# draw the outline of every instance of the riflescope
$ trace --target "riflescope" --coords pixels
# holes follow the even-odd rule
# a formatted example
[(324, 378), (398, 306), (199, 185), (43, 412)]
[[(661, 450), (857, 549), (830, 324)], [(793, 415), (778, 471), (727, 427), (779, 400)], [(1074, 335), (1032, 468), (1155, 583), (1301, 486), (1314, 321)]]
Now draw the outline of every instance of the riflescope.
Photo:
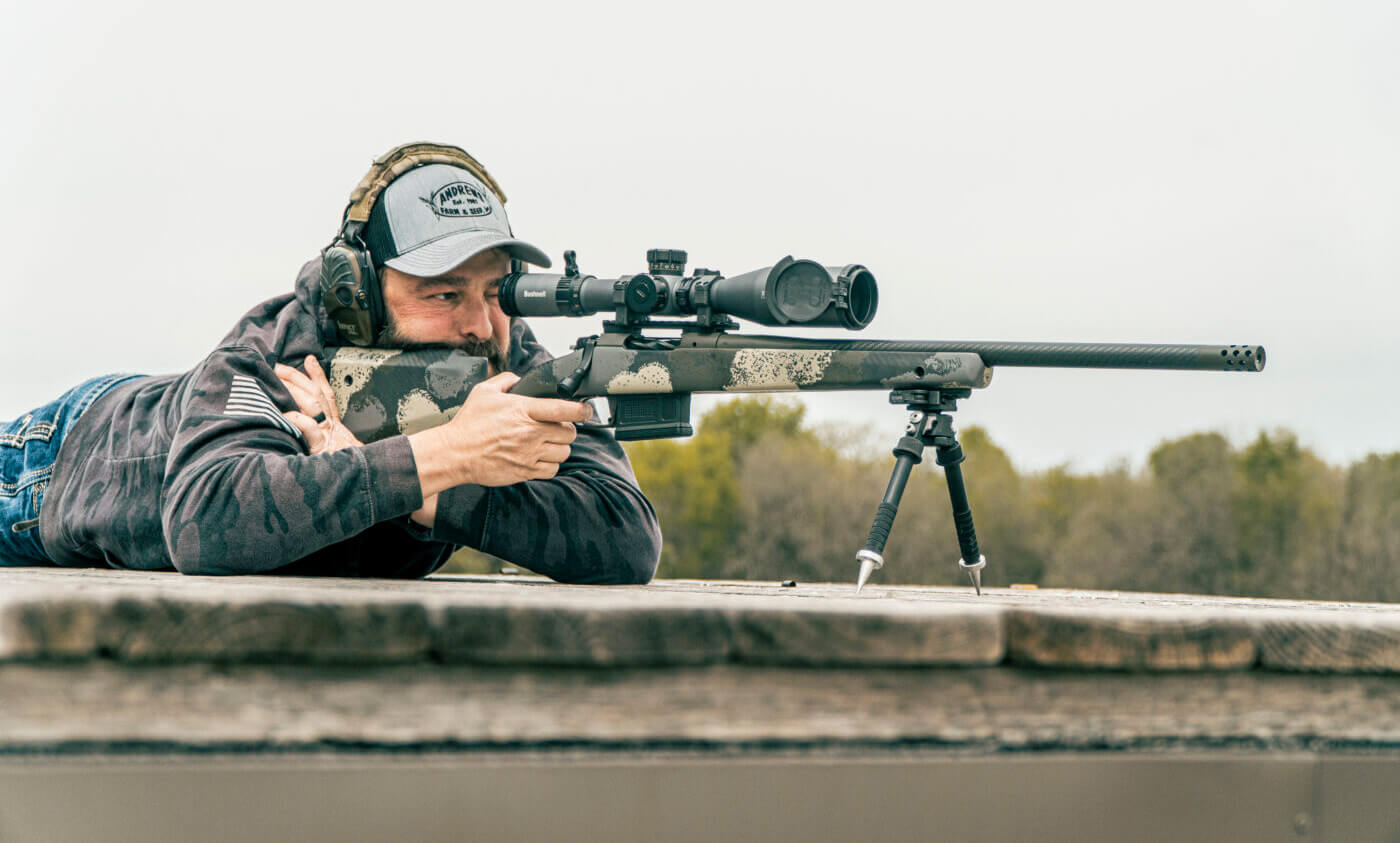
[(735, 317), (765, 325), (841, 326), (853, 330), (864, 329), (874, 317), (879, 301), (875, 276), (862, 265), (830, 266), (788, 256), (770, 266), (729, 277), (702, 268), (685, 275), (686, 253), (680, 250), (654, 249), (647, 251), (648, 272), (604, 279), (578, 273), (574, 251), (565, 252), (565, 273), (517, 273), (507, 276), (499, 286), (499, 301), (504, 312), (512, 316), (581, 316), (613, 311), (620, 323), (637, 324), (652, 316)]

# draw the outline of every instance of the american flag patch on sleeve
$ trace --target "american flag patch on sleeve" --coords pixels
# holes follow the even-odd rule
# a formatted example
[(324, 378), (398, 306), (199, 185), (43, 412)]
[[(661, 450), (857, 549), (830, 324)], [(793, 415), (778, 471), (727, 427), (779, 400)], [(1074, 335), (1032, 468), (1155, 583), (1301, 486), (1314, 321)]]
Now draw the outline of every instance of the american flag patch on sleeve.
[(234, 375), (227, 400), (223, 412), (225, 416), (263, 418), (297, 438), (301, 438), (300, 432), (285, 419), (276, 405), (256, 380), (244, 375)]

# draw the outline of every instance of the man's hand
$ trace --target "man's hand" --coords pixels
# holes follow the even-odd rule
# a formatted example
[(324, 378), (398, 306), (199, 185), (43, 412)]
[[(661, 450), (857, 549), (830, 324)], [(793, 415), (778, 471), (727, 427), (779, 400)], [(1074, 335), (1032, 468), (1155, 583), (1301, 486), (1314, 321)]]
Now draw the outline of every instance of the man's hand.
[[(281, 363), (274, 365), (274, 371), (292, 395), (300, 410), (283, 413), (284, 417), (298, 429), (306, 440), (311, 455), (336, 451), (344, 448), (363, 444), (341, 421), (333, 391), (317, 359), (309, 355), (304, 362), (304, 373)], [(410, 515), (413, 521), (432, 528), (435, 518), (437, 495), (425, 496), (423, 507)]]
[(274, 366), (275, 373), (293, 396), (300, 410), (283, 413), (284, 417), (302, 433), (311, 454), (337, 451), (344, 448), (363, 444), (341, 421), (334, 394), (317, 358), (309, 355), (304, 362), (304, 372), (280, 363)]
[(507, 392), (520, 378), (506, 371), (474, 387), (463, 407), (448, 424), (409, 436), (425, 496), (465, 483), (487, 486), (505, 486), (529, 480), (554, 478), (561, 463), (567, 459), (577, 434), (573, 424), (589, 420), (592, 411), (586, 403), (512, 395)]

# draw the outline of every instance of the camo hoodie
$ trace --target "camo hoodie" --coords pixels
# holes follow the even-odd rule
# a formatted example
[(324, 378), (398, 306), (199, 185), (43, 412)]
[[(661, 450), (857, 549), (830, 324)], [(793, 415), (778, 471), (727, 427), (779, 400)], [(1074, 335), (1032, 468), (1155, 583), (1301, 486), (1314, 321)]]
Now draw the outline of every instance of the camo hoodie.
[[(309, 455), (302, 438), (279, 414), (297, 406), (272, 369), (279, 360), (293, 365), (335, 343), (336, 330), (318, 302), (319, 258), (302, 267), (293, 294), (276, 297), (252, 309), (199, 365), (185, 374), (133, 379), (114, 387), (80, 417), (63, 442), (40, 514), (40, 537), (48, 555), (58, 564), (155, 570), (172, 568), (191, 574), (275, 573), (418, 578), (438, 568), (458, 546), (470, 546), (567, 583), (634, 583), (651, 579), (662, 541), (654, 512), (638, 488), (626, 456), (609, 432), (583, 427), (557, 477), (503, 487), (459, 486), (440, 493), (435, 524), (429, 531), (406, 517), (423, 503), (409, 440), (403, 435), (332, 453)], [(513, 321), (509, 365), (517, 374), (551, 358), (522, 320)]]

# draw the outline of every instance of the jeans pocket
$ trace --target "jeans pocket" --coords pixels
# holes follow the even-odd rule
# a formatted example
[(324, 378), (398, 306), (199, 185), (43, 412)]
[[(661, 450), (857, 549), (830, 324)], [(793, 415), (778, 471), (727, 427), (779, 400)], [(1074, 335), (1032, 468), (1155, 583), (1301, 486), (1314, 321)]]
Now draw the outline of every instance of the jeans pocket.
[(36, 530), (44, 496), (53, 471), (61, 437), (58, 433), (57, 414), (52, 407), (44, 407), (0, 427), (0, 564), (29, 564), (46, 561)]
[(52, 451), (58, 444), (43, 440), (31, 440), (24, 449), (0, 445), (0, 566), (18, 564), (45, 564), (48, 560), (38, 536), (39, 515), (53, 469)]
[(0, 448), (24, 449), (32, 442), (48, 443), (53, 440), (56, 429), (55, 419), (41, 416), (42, 410), (27, 414), (6, 426), (4, 430), (0, 430)]
[(61, 437), (56, 436), (57, 424), (54, 413), (45, 413), (49, 406), (30, 413), (0, 428), (0, 496), (18, 496), (26, 492), (35, 484), (48, 479), (52, 472)]

